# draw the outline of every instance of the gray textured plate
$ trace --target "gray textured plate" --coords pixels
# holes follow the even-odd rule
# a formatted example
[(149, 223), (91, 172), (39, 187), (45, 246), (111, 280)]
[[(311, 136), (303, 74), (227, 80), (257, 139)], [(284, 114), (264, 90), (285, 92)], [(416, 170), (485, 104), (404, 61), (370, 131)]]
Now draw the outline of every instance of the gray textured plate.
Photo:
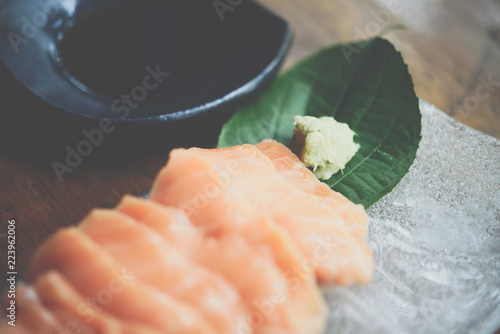
[(422, 114), (422, 139), (416, 160), (410, 171), (391, 193), (367, 210), (371, 218), (370, 233), (370, 245), (375, 254), (376, 270), (373, 281), (366, 286), (344, 288), (336, 287), (323, 289), (330, 308), (330, 312), (327, 333), (491, 333), (500, 327), (500, 141), (470, 128), (454, 120), (427, 102), (421, 101), (420, 106)]

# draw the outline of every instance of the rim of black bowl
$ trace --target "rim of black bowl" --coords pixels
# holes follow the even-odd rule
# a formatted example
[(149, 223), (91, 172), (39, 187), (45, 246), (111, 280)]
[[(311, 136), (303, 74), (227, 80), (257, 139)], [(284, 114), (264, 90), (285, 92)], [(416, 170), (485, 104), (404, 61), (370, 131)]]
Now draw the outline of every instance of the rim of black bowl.
[[(26, 89), (54, 107), (82, 118), (99, 120), (108, 118), (114, 122), (130, 123), (135, 122), (171, 122), (215, 111), (231, 103), (235, 108), (240, 101), (256, 92), (272, 75), (277, 73), (290, 46), (293, 36), (292, 28), (289, 23), (263, 6), (253, 1), (247, 2), (282, 25), (283, 31), (277, 51), (272, 54), (271, 61), (257, 74), (252, 78), (223, 96), (190, 108), (183, 109), (164, 114), (157, 114), (121, 119), (109, 111), (110, 107), (109, 99), (95, 92), (90, 92), (78, 87), (79, 83), (71, 80), (71, 75), (59, 73), (58, 84), (65, 85), (64, 89), (74, 93), (71, 97), (77, 97), (84, 100), (85, 113), (81, 111), (82, 106), (74, 100), (70, 102), (56, 99), (53, 95), (55, 88), (51, 91), (43, 85), (43, 75), (50, 73), (35, 73), (27, 71), (20, 72), (12, 69), (30, 63), (29, 69), (50, 68), (51, 75), (62, 70), (56, 68), (57, 62), (57, 39), (47, 42), (50, 38), (49, 33), (41, 28), (37, 36), (29, 41), (31, 47), (17, 53), (10, 45), (9, 34), (22, 32), (18, 22), (14, 18), (19, 19), (19, 15), (29, 1), (35, 4), (34, 0), (17, 1), (12, 0), (4, 2), (0, 9), (0, 30), (4, 36), (0, 41), (0, 58), (6, 66), (16, 78)], [(74, 18), (66, 19), (67, 32), (75, 22)], [(61, 15), (71, 15), (65, 12)], [(59, 33), (58, 40), (62, 38)]]

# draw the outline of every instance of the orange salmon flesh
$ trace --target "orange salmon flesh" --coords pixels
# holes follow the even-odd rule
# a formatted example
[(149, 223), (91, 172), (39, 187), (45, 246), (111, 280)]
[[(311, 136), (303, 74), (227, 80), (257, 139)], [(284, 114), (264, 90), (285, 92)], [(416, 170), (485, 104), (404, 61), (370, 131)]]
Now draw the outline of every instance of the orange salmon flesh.
[(265, 140), (258, 144), (214, 149), (176, 149), (171, 152), (168, 162), (155, 179), (149, 201), (128, 195), (113, 209), (94, 209), (76, 226), (59, 230), (37, 250), (30, 264), (24, 282), (18, 284), (16, 298), (16, 327), (9, 325), (5, 314), (0, 321), (0, 333), (13, 334), (35, 333), (192, 334), (317, 334), (324, 332), (328, 310), (320, 291), (321, 284), (351, 285), (370, 283), (374, 270), (373, 256), (367, 244), (369, 219), (363, 207), (355, 204), (323, 183), (285, 146), (273, 140)]

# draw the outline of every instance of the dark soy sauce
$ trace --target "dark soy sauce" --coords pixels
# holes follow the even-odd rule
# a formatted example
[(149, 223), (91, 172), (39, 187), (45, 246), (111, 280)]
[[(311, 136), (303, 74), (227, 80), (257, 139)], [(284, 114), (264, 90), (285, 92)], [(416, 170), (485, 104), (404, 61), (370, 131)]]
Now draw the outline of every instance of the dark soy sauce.
[(113, 98), (129, 93), (132, 88), (138, 85), (143, 85), (143, 79), (148, 74), (146, 67), (157, 68), (170, 74), (167, 80), (150, 94), (154, 97), (144, 100), (145, 104), (155, 103), (160, 99), (164, 102), (190, 89), (194, 85), (199, 84), (212, 68), (214, 56), (214, 46), (204, 33), (181, 8), (165, 5), (168, 2), (159, 2), (151, 1), (146, 7), (145, 2), (139, 1), (97, 14), (78, 22), (64, 34), (63, 38), (58, 44), (58, 56), (66, 74), (82, 84), (84, 90)]

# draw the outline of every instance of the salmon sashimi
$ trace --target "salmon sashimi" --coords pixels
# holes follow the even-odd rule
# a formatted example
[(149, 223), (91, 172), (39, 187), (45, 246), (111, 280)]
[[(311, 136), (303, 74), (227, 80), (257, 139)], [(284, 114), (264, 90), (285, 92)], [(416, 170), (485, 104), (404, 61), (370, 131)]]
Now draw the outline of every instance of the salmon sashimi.
[(33, 284), (42, 303), (51, 313), (57, 317), (67, 332), (71, 332), (84, 334), (91, 333), (106, 333), (129, 334), (137, 333), (154, 334), (160, 334), (161, 332), (140, 324), (127, 321), (121, 321), (103, 310), (95, 311), (87, 307), (87, 302), (81, 294), (57, 271), (50, 271), (40, 276)]
[(264, 140), (255, 146), (270, 159), (278, 172), (282, 176), (293, 185), (306, 192), (313, 194), (322, 202), (338, 211), (341, 215), (349, 231), (356, 237), (363, 241), (367, 241), (369, 219), (362, 205), (357, 205), (352, 202), (343, 195), (334, 191), (327, 185), (319, 180), (310, 169), (308, 169), (292, 151), (284, 145), (274, 140)]
[[(219, 196), (224, 198), (216, 204), (227, 211), (239, 209), (231, 206), (225, 206), (224, 201), (231, 203), (231, 195), (243, 196), (258, 210), (271, 216), (277, 224), (284, 227), (290, 234), (295, 243), (313, 268), (319, 281), (341, 284), (367, 283), (373, 275), (373, 260), (369, 249), (366, 244), (352, 236), (348, 231), (340, 215), (332, 208), (317, 200), (316, 196), (305, 192), (293, 186), (279, 174), (270, 159), (251, 144), (222, 149), (178, 149), (172, 151), (167, 165), (161, 170), (152, 189), (151, 200), (170, 206), (182, 207), (188, 217), (195, 216), (209, 203)], [(205, 219), (204, 226), (210, 233), (217, 233), (221, 228), (220, 220)], [(235, 220), (233, 224), (238, 224), (240, 220)], [(223, 210), (222, 216), (228, 214)], [(207, 174), (212, 180), (208, 181)]]
[(101, 247), (80, 230), (75, 228), (61, 229), (45, 243), (36, 253), (29, 267), (27, 276), (30, 281), (36, 281), (37, 277), (51, 270), (59, 271), (89, 302), (86, 306), (89, 312), (97, 312), (104, 310), (125, 321), (140, 322), (166, 333), (200, 333), (213, 334), (218, 333), (198, 311), (186, 304), (160, 291), (141, 282), (131, 273), (129, 269), (119, 264)]
[[(64, 329), (62, 325), (54, 315), (42, 305), (34, 289), (30, 286), (20, 282), (16, 287), (15, 300), (15, 319), (10, 319), (4, 315), (0, 321), (0, 333), (5, 334), (22, 334), (27, 333), (31, 334), (62, 333)], [(12, 323), (16, 326), (9, 325), (8, 321), (16, 320)], [(11, 304), (10, 303), (6, 304), (4, 310)]]
[[(190, 213), (190, 218), (196, 226), (201, 227), (208, 235), (216, 238), (223, 235), (227, 238), (232, 238), (232, 235), (240, 236), (263, 256), (270, 258), (276, 267), (289, 278), (287, 289), (288, 298), (286, 303), (276, 303), (276, 314), (283, 314), (280, 326), (298, 333), (313, 333), (322, 331), (324, 323), (326, 309), (312, 273), (308, 268), (303, 268), (303, 257), (284, 228), (275, 224), (270, 216), (259, 213), (241, 193), (233, 188), (221, 189), (219, 195), (213, 197), (203, 205), (198, 206)], [(187, 190), (191, 186), (186, 183), (190, 181), (192, 185), (213, 183), (213, 176), (208, 173), (197, 173), (191, 177), (187, 176), (183, 179)], [(299, 288), (293, 290), (292, 278), (301, 282)]]
[(5, 314), (0, 321), (0, 333), (12, 334), (77, 332), (83, 334), (320, 334), (325, 328), (327, 310), (317, 283), (364, 284), (371, 280), (374, 269), (372, 253), (367, 244), (368, 217), (363, 207), (355, 204), (323, 183), (285, 146), (273, 140), (265, 140), (256, 145), (244, 145), (218, 149), (177, 149), (172, 151), (167, 165), (160, 171), (154, 183), (149, 201), (126, 195), (115, 209), (94, 209), (77, 227), (60, 229), (36, 251), (26, 274), (27, 284), (19, 283), (16, 293), (16, 327), (9, 325)]
[(255, 333), (272, 332), (278, 332), (284, 328), (288, 328), (290, 324), (290, 319), (285, 307), (279, 304), (274, 304), (271, 313), (262, 308), (274, 294), (279, 294), (285, 300), (289, 300), (286, 277), (275, 265), (271, 258), (264, 256), (254, 249), (242, 237), (222, 237), (218, 239), (210, 238), (203, 246), (203, 252), (199, 252), (194, 260), (198, 263), (203, 264), (211, 270), (218, 272), (234, 285), (240, 294), (250, 312), (248, 318), (239, 318), (237, 324), (238, 332), (246, 332), (251, 331)]
[[(232, 209), (224, 211), (218, 219), (221, 224), (217, 234), (230, 239), (239, 234), (250, 247), (258, 252), (259, 256), (271, 259), (276, 267), (284, 274), (286, 281), (285, 291), (276, 290), (274, 295), (283, 294), (283, 298), (277, 298), (271, 294), (261, 304), (275, 312), (283, 314), (281, 323), (270, 323), (275, 326), (279, 325), (281, 330), (286, 329), (294, 333), (321, 333), (324, 326), (326, 308), (312, 272), (303, 266), (304, 258), (291, 239), (287, 231), (277, 224), (267, 215), (260, 215), (249, 205), (248, 201), (244, 202), (234, 194), (227, 193), (227, 199), (222, 195), (211, 200), (209, 205), (205, 206), (198, 215), (191, 215), (192, 219), (212, 216), (208, 211), (217, 212), (220, 208), (217, 204), (218, 200), (232, 205)], [(248, 208), (240, 211), (235, 208)]]
[[(298, 269), (300, 255), (291, 242), (287, 242), (285, 233), (267, 219), (255, 221), (253, 236), (248, 233), (243, 237), (237, 234), (218, 235), (218, 238), (211, 237), (204, 239), (202, 234), (207, 231), (191, 226), (184, 214), (176, 213), (177, 210), (128, 196), (124, 198), (117, 209), (144, 223), (168, 240), (178, 243), (180, 249), (186, 248), (183, 242), (185, 234), (192, 243), (187, 252), (192, 254), (192, 260), (220, 273), (236, 286), (252, 311), (253, 318), (238, 322), (239, 326), (253, 327), (257, 333), (279, 333), (285, 329), (294, 333), (319, 333), (323, 326), (325, 308), (317, 287), (312, 276)], [(178, 224), (175, 220), (180, 218), (182, 229), (169, 227)], [(273, 248), (283, 247), (280, 251), (276, 250), (273, 255)], [(192, 252), (192, 248), (197, 248), (197, 252)], [(248, 240), (253, 240), (250, 246)]]
[(168, 242), (172, 244), (185, 256), (191, 259), (196, 257), (198, 252), (201, 250), (205, 239), (203, 230), (194, 226), (184, 212), (178, 208), (164, 206), (154, 202), (145, 200), (128, 195), (126, 195), (115, 209), (125, 214), (154, 231)]
[(135, 221), (135, 220), (116, 210), (93, 210), (81, 224), (81, 229), (100, 245), (118, 262), (131, 270), (132, 274), (142, 281), (192, 306), (201, 312), (212, 324), (216, 328), (218, 333), (236, 333), (234, 319), (247, 316), (247, 311), (243, 306), (239, 295), (228, 282), (224, 280), (221, 276), (195, 264), (181, 254), (177, 248), (148, 227)]
[[(255, 302), (264, 300), (270, 296), (273, 291), (284, 291), (286, 284), (285, 278), (269, 257), (262, 257), (253, 249), (240, 237), (206, 238), (201, 230), (191, 225), (191, 223), (181, 211), (158, 204), (127, 196), (122, 201), (116, 209), (129, 215), (155, 231), (164, 238), (171, 241), (188, 256), (190, 260), (220, 274), (235, 287), (240, 294), (244, 303), (250, 311), (255, 310)], [(257, 333), (271, 323), (279, 323), (283, 321), (279, 312), (274, 312), (265, 323), (256, 323), (250, 313), (249, 317), (235, 319), (238, 331), (251, 332), (258, 327)], [(188, 245), (184, 240), (194, 242)]]

